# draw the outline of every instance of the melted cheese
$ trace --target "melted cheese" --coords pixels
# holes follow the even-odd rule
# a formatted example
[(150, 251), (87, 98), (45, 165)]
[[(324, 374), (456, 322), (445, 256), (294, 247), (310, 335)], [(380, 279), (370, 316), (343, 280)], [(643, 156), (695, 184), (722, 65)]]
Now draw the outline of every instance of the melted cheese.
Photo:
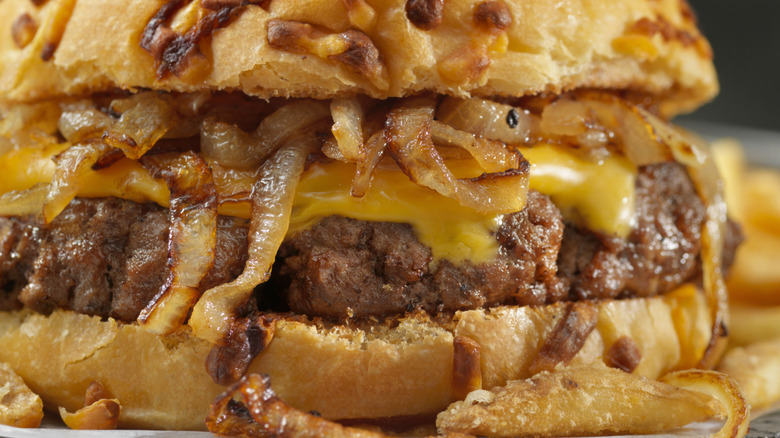
[[(500, 216), (482, 213), (461, 206), (455, 201), (413, 183), (397, 169), (380, 167), (376, 170), (371, 187), (363, 198), (352, 197), (350, 191), (355, 165), (337, 162), (313, 164), (302, 176), (295, 198), (289, 233), (296, 233), (312, 224), (321, 217), (337, 214), (361, 220), (402, 222), (411, 224), (421, 242), (432, 248), (434, 259), (469, 260), (477, 263), (491, 259), (499, 248), (494, 234), (501, 222)], [(564, 148), (547, 145), (520, 149), (531, 164), (530, 187), (550, 196), (568, 220), (610, 234), (624, 236), (632, 229), (636, 169), (624, 158), (611, 157), (599, 162), (583, 160)], [(169, 200), (169, 192), (164, 182), (153, 178), (139, 163), (124, 158), (110, 167), (93, 172), (85, 181), (78, 196), (91, 197), (115, 196), (140, 202), (152, 201), (167, 207)], [(67, 146), (53, 144), (37, 148), (28, 148), (11, 151), (0, 157), (0, 192), (26, 189), (37, 183), (50, 181), (55, 167), (51, 158)], [(249, 218), (249, 205), (245, 202), (221, 204), (220, 213)], [(231, 174), (230, 181), (215, 175), (218, 185), (250, 185), (252, 180)], [(457, 161), (457, 173), (461, 176), (474, 176), (481, 173), (478, 168)]]

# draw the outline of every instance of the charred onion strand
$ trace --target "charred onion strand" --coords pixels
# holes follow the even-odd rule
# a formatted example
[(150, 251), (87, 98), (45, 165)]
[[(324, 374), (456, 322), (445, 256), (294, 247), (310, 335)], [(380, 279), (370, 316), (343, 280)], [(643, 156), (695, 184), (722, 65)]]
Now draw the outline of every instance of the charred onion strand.
[(161, 155), (144, 157), (144, 164), (154, 176), (164, 178), (171, 193), (169, 213), (170, 221), (168, 246), (169, 274), (160, 291), (141, 313), (138, 320), (153, 332), (168, 335), (183, 324), (190, 310), (200, 295), (199, 284), (213, 265), (216, 248), (217, 208), (217, 191), (211, 171), (204, 160), (196, 153), (189, 151), (165, 163)]
[(275, 394), (271, 388), (269, 377), (265, 375), (249, 374), (217, 398), (211, 407), (206, 419), (206, 425), (211, 432), (217, 435), (271, 437), (310, 438), (320, 437), (343, 438), (385, 438), (384, 434), (345, 426), (296, 409), (288, 405)]
[(190, 324), (197, 336), (216, 344), (224, 342), (236, 318), (235, 311), (248, 301), (254, 288), (268, 279), (271, 267), (275, 260), (275, 255), (287, 232), (295, 190), (308, 156), (319, 148), (319, 143), (312, 133), (295, 137), (279, 150), (261, 166), (258, 181), (254, 184), (251, 199), (251, 218), (249, 234), (249, 256), (243, 273), (233, 281), (207, 290), (193, 308)]
[(487, 173), (475, 178), (458, 180), (446, 166), (443, 159), (434, 146), (431, 134), (434, 110), (432, 102), (418, 99), (391, 111), (386, 122), (385, 137), (390, 152), (402, 170), (413, 182), (432, 189), (444, 196), (455, 199), (462, 205), (487, 213), (510, 213), (522, 210), (525, 205), (528, 187), (530, 164), (524, 159), (520, 159), (517, 166), (501, 172)]
[(206, 360), (206, 370), (216, 384), (227, 386), (234, 383), (244, 376), (251, 363), (268, 345), (272, 339), (275, 332), (275, 321), (272, 316), (262, 315), (254, 315), (236, 321), (229, 334), (224, 345), (217, 345), (212, 348)]

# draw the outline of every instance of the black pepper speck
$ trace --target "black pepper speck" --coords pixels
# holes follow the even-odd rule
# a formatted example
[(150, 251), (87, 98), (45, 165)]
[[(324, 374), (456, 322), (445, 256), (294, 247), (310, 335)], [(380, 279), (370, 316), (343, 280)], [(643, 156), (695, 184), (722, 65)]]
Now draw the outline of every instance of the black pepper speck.
[(519, 120), (519, 116), (517, 112), (513, 107), (508, 113), (506, 118), (506, 122), (510, 128), (515, 128), (518, 126)]

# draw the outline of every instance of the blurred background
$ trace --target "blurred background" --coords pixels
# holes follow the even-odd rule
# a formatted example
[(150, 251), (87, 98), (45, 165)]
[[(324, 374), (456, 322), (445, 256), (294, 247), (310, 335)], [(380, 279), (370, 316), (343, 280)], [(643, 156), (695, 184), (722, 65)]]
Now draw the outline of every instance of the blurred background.
[[(684, 125), (705, 125), (715, 135), (723, 135), (720, 131), (723, 127), (727, 133), (732, 126), (745, 127), (780, 132), (780, 0), (689, 0), (699, 20), (700, 27), (713, 46), (716, 67), (718, 71), (721, 87), (720, 95), (713, 101), (692, 114), (675, 120)], [(776, 145), (780, 157), (780, 144)]]

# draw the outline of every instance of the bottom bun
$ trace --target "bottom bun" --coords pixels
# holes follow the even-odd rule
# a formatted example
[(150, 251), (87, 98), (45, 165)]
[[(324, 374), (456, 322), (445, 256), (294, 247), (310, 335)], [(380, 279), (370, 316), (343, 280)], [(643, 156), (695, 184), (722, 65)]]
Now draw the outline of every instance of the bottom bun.
[[(465, 337), (478, 351), (476, 369), (484, 389), (502, 385), (509, 380), (529, 377), (538, 364), (537, 360), (572, 305), (564, 303), (538, 307), (506, 307), (458, 312), (448, 323), (435, 322), (423, 316), (408, 316), (394, 325), (365, 328), (342, 326), (330, 327), (293, 320), (277, 319), (273, 340), (253, 362), (249, 371), (270, 374), (275, 392), (289, 404), (305, 411), (314, 410), (331, 419), (377, 419), (401, 416), (430, 416), (444, 409), (463, 392), (452, 373), (459, 360), (454, 345)], [(44, 401), (49, 410), (61, 406), (72, 412), (83, 406), (87, 387), (96, 380), (122, 405), (119, 427), (181, 429), (204, 429), (204, 418), (213, 399), (226, 388), (214, 384), (203, 366), (211, 345), (190, 335), (186, 328), (168, 337), (157, 336), (136, 325), (58, 310), (47, 316), (24, 311), (0, 314), (0, 362), (7, 362)], [(703, 295), (690, 285), (660, 297), (579, 303), (594, 310), (595, 326), (589, 331), (573, 357), (563, 361), (578, 364), (609, 360), (616, 344), (630, 344), (634, 372), (654, 379), (670, 370), (692, 367), (700, 360), (712, 336), (709, 313)]]

